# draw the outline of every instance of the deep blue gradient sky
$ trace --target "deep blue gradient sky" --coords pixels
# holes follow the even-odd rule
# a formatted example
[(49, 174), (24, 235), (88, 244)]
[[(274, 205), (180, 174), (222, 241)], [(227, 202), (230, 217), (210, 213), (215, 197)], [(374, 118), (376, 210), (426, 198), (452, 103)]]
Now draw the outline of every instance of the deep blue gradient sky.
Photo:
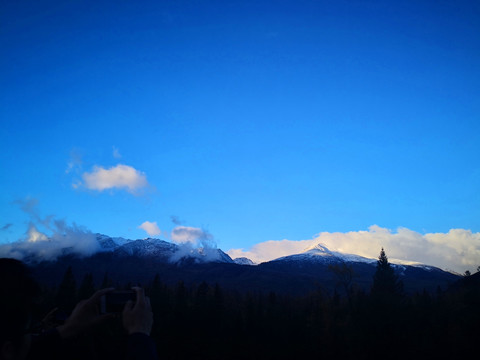
[[(145, 221), (156, 222), (162, 231), (172, 231), (172, 214), (186, 226), (202, 228), (209, 232), (223, 249), (244, 248), (269, 239), (309, 239), (321, 231), (340, 232), (364, 230), (375, 224), (392, 230), (402, 226), (420, 233), (449, 231), (452, 227), (480, 232), (480, 4), (475, 1), (293, 1), (3, 1), (0, 7), (1, 130), (0, 135), (0, 243), (22, 239), (33, 216), (43, 220), (50, 215), (104, 234), (138, 239), (148, 235), (137, 227)], [(148, 185), (134, 191), (117, 188), (98, 190), (88, 188), (83, 175), (99, 168), (109, 169), (119, 164), (128, 165), (146, 178)], [(21, 204), (36, 202), (35, 215), (22, 211)]]

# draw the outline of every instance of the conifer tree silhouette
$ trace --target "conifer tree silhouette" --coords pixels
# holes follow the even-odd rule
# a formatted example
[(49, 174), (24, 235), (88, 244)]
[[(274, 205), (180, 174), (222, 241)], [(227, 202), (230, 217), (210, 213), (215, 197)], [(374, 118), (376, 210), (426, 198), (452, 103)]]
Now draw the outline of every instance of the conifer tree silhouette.
[(388, 261), (388, 258), (383, 248), (382, 247), (377, 263), (376, 271), (373, 278), (372, 295), (384, 297), (384, 296), (401, 295), (403, 288), (403, 284), (399, 280), (392, 267)]
[(109, 278), (108, 273), (109, 272), (105, 272), (104, 275), (101, 285), (101, 289), (112, 287), (113, 283), (113, 281)]
[(80, 285), (78, 292), (78, 300), (83, 300), (88, 298), (94, 294), (95, 290), (93, 278), (93, 274), (91, 273), (86, 273)]
[(58, 308), (68, 313), (72, 311), (76, 303), (76, 283), (72, 268), (73, 267), (69, 266), (66, 271), (64, 275), (63, 279), (59, 286), (56, 298), (56, 301)]

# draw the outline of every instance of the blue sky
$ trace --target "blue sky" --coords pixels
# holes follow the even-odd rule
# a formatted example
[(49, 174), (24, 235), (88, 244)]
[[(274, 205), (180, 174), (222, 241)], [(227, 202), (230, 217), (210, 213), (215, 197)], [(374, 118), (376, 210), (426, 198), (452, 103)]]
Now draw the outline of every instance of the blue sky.
[(179, 225), (207, 231), (222, 249), (247, 248), (268, 240), (308, 240), (320, 233), (367, 231), (372, 224), (388, 229), (407, 228), (418, 233), (448, 233), (451, 228), (480, 232), (480, 88), (480, 5), (473, 1), (407, 1), (399, 3), (372, 1), (5, 1), (0, 5), (1, 87), (0, 178), (0, 243), (24, 239), (31, 222), (48, 234), (47, 216), (86, 227), (89, 231), (130, 238), (149, 236), (139, 226), (145, 222), (155, 222), (166, 238)]

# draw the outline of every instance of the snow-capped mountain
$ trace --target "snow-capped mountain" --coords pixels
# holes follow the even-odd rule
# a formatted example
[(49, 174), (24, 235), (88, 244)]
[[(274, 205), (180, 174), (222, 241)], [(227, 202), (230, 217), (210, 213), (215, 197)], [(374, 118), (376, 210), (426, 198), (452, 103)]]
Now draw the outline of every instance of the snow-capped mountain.
[[(256, 265), (250, 259), (242, 258), (233, 260), (221, 250), (213, 247), (197, 247), (189, 243), (179, 244), (152, 238), (132, 240), (123, 238), (116, 238), (100, 234), (88, 234), (88, 252), (82, 252), (73, 241), (65, 242), (70, 246), (59, 248), (48, 257), (38, 250), (60, 245), (55, 239), (42, 241), (39, 247), (18, 248), (18, 244), (9, 244), (7, 255), (21, 254), (23, 260), (35, 266), (40, 278), (53, 283), (58, 283), (67, 266), (73, 266), (80, 275), (92, 271), (98, 280), (108, 273), (111, 278), (120, 282), (126, 281), (148, 283), (155, 274), (159, 274), (164, 281), (172, 283), (179, 281), (198, 283), (204, 281), (246, 291), (275, 291), (293, 293), (306, 293), (320, 286), (327, 291), (336, 291), (342, 270), (350, 275), (351, 283), (367, 291), (371, 288), (373, 274), (375, 273), (377, 260), (352, 254), (346, 254), (329, 250), (325, 245), (318, 244), (298, 254), (283, 257)], [(404, 283), (406, 291), (410, 292), (427, 290), (433, 292), (439, 287), (444, 288), (452, 282), (458, 280), (459, 276), (434, 267), (416, 263), (398, 262), (391, 262), (396, 273)]]
[[(363, 263), (372, 265), (376, 265), (377, 259), (367, 258), (359, 255), (342, 253), (329, 250), (324, 244), (317, 244), (306, 249), (303, 253), (282, 257), (272, 261), (289, 262), (296, 261), (305, 262), (314, 262), (327, 264), (342, 263)], [(390, 262), (394, 269), (401, 274), (405, 271), (406, 267), (417, 267), (427, 271), (442, 270), (436, 267), (416, 262), (394, 259), (390, 259)]]
[(132, 240), (125, 239), (120, 237), (113, 238), (106, 235), (100, 234), (96, 234), (95, 236), (100, 246), (100, 251), (112, 251), (119, 247), (120, 246), (132, 241)]
[[(330, 250), (322, 244), (318, 244), (298, 254), (283, 257), (256, 265), (248, 258), (233, 259), (221, 250), (214, 247), (199, 247), (189, 243), (178, 244), (158, 239), (149, 238), (133, 240), (99, 234), (86, 233), (79, 239), (54, 238), (31, 243), (15, 243), (3, 245), (3, 256), (20, 258), (36, 268), (40, 277), (46, 281), (57, 282), (67, 266), (75, 267), (79, 273), (93, 272), (97, 278), (102, 278), (106, 272), (116, 281), (148, 282), (157, 273), (167, 282), (187, 281), (198, 283), (204, 281), (221, 284), (236, 289), (259, 291), (271, 291), (305, 293), (319, 286), (330, 291), (337, 288), (342, 271), (349, 275), (353, 284), (367, 291), (371, 288), (373, 274), (375, 273), (377, 260)], [(453, 274), (435, 267), (416, 263), (391, 261), (393, 267), (408, 292), (428, 290), (433, 292), (439, 287), (444, 288), (459, 278), (458, 274)]]
[(174, 263), (188, 259), (196, 263), (207, 262), (233, 263), (232, 259), (220, 249), (214, 248), (195, 247), (189, 244), (176, 244), (159, 239), (151, 238), (132, 240), (121, 238), (112, 238), (98, 233), (96, 236), (100, 246), (100, 252), (110, 252), (117, 256), (125, 256), (148, 257), (161, 261)]
[(328, 249), (325, 245), (321, 244), (318, 244), (306, 249), (303, 253), (282, 257), (273, 261), (296, 261), (319, 262), (326, 263), (349, 262), (362, 262), (371, 264), (376, 262), (376, 259), (372, 259), (363, 257), (358, 255), (348, 254), (344, 254), (339, 252), (335, 252)]
[[(330, 282), (331, 286), (335, 286), (335, 277), (340, 275), (343, 270), (349, 272), (353, 282), (366, 289), (371, 286), (372, 277), (376, 269), (377, 259), (368, 258), (352, 254), (346, 254), (329, 250), (324, 244), (317, 244), (298, 254), (281, 257), (258, 266), (271, 270), (280, 271), (291, 274), (296, 273), (313, 277), (325, 284)], [(436, 267), (418, 263), (394, 260), (394, 262), (390, 261), (392, 267), (397, 275), (404, 283), (406, 290), (410, 292), (426, 289), (432, 291), (438, 286), (445, 287), (448, 283), (454, 281), (459, 276)]]

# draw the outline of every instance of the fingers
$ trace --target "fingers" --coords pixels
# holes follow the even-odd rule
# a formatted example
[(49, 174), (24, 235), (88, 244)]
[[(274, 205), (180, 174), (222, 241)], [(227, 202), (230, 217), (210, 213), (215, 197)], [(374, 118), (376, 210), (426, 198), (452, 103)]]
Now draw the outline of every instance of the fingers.
[(58, 311), (58, 307), (53, 308), (49, 313), (48, 313), (44, 316), (44, 320), (42, 321), (45, 321), (45, 319), (48, 319), (52, 317), (54, 313)]
[(132, 287), (132, 288), (136, 293), (136, 302), (135, 306), (145, 306), (146, 302), (145, 293), (144, 294), (144, 289), (140, 287)]
[(135, 305), (135, 302), (131, 300), (128, 300), (125, 304), (123, 311), (124, 314), (127, 310), (128, 311), (132, 310)]
[(139, 287), (131, 287), (136, 292), (137, 296), (135, 304), (133, 304), (133, 301), (129, 301), (125, 306), (122, 318), (122, 322), (124, 327), (129, 334), (138, 333), (150, 334), (153, 321), (153, 315), (152, 311), (149, 297), (146, 297), (143, 289)]
[(75, 306), (74, 311), (73, 309), (72, 314), (76, 311), (78, 311), (78, 309), (80, 309), (85, 306), (88, 302), (88, 300), (82, 300), (78, 302)]

